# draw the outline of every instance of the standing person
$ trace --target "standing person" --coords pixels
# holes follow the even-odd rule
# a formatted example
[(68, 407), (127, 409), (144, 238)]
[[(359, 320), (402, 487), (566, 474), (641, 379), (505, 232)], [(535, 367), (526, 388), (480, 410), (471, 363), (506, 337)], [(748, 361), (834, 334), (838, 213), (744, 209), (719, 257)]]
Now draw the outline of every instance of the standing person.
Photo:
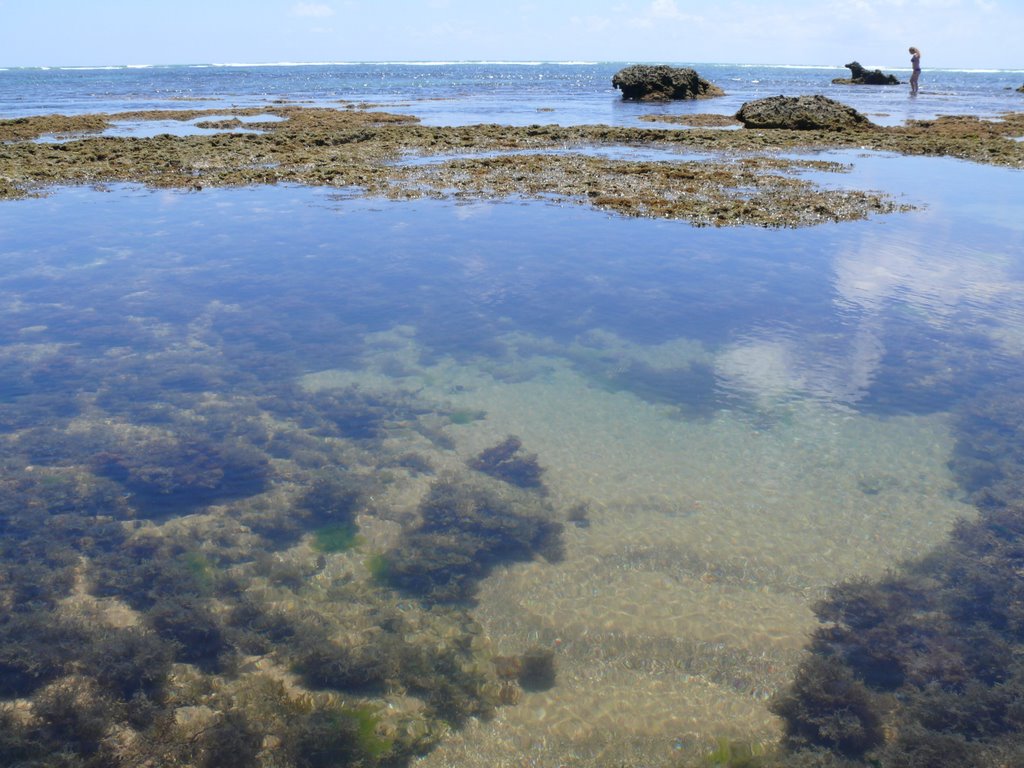
[(911, 55), (912, 73), (910, 80), (911, 95), (917, 95), (918, 91), (918, 81), (921, 73), (920, 60), (921, 55), (918, 48), (911, 46), (908, 51)]

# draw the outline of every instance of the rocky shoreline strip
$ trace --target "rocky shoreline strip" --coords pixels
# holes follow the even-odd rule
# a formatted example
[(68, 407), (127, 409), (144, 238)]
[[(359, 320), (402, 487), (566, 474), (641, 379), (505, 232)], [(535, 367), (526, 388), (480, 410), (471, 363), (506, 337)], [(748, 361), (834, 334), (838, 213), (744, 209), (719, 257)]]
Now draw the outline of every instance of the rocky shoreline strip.
[[(849, 148), (946, 157), (1024, 169), (1024, 113), (1009, 113), (1000, 122), (954, 115), (883, 128), (866, 121), (835, 129), (741, 128), (700, 127), (672, 130), (593, 125), (568, 127), (554, 125), (435, 127), (422, 126), (415, 117), (373, 111), (360, 104), (333, 109), (278, 105), (267, 108), (235, 109), (230, 115), (257, 121), (244, 123), (247, 132), (238, 132), (236, 121), (200, 124), (225, 130), (211, 135), (159, 135), (148, 138), (99, 135), (115, 122), (191, 121), (224, 116), (224, 110), (173, 110), (73, 116), (51, 115), (0, 121), (0, 200), (44, 193), (48, 187), (73, 184), (137, 183), (157, 188), (191, 189), (283, 183), (358, 189), (363, 195), (402, 199), (421, 197), (492, 198), (518, 195), (585, 203), (626, 215), (684, 219), (698, 225), (749, 225), (789, 227), (860, 218), (901, 208), (883, 194), (851, 190), (826, 190), (799, 176), (809, 171), (844, 171), (845, 165), (806, 158), (781, 157), (781, 153)], [(603, 146), (666, 149), (666, 161), (612, 160), (587, 151)], [(706, 155), (699, 160), (670, 159), (673, 152)], [(708, 115), (707, 125), (733, 124), (732, 119)], [(411, 157), (431, 162), (402, 162)]]

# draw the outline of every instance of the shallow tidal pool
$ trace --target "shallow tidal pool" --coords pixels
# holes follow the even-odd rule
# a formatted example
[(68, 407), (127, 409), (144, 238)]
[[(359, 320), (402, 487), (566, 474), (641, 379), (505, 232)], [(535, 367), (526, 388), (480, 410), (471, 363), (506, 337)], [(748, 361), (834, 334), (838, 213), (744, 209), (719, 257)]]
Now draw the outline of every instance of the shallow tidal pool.
[[(701, 754), (723, 736), (771, 742), (780, 731), (766, 701), (789, 680), (816, 620), (810, 608), (838, 580), (878, 576), (944, 541), (956, 520), (976, 515), (956, 457), (985, 393), (1021, 376), (1024, 229), (1016, 172), (944, 160), (833, 153), (854, 167), (846, 183), (901, 195), (916, 211), (797, 230), (697, 229), (683, 222), (628, 219), (568, 205), (515, 201), (468, 203), (369, 200), (294, 186), (160, 193), (134, 187), (74, 188), (0, 205), (0, 485), (27, 500), (2, 531), (8, 572), (17, 564), (48, 576), (33, 596), (12, 577), (0, 585), (3, 606), (62, 621), (71, 614), (174, 642), (168, 675), (151, 699), (172, 712), (182, 741), (208, 727), (218, 691), (288, 746), (291, 726), (252, 705), (241, 680), (273, 679), (292, 703), (307, 691), (382, 711), (375, 732), (400, 741), (420, 718), (433, 724), (422, 766), (559, 765)], [(482, 456), (511, 436), (540, 479), (508, 490), (511, 506), (560, 524), (558, 546), (487, 548), (451, 602), (381, 580), (380, 557), (395, 565), (439, 488), (477, 482)], [(271, 614), (300, 627), (314, 615), (332, 649), (372, 649), (389, 633), (455, 650), (498, 704), (491, 718), (454, 717), (399, 670), (355, 682), (312, 673), (314, 656), (286, 650), (293, 636), (267, 628)], [(515, 683), (496, 662), (528, 649), (549, 652), (556, 673), (542, 684)], [(70, 673), (57, 667), (51, 677), (6, 686), (5, 699), (37, 698)], [(187, 633), (166, 612), (170, 599), (209, 620), (207, 633)], [(185, 597), (173, 592), (157, 562), (171, 562), (197, 584)], [(498, 475), (474, 498), (492, 501), (525, 475)], [(351, 481), (354, 491), (323, 506), (314, 491)], [(336, 546), (317, 533), (333, 525), (359, 532)], [(143, 735), (155, 720), (125, 715), (126, 730)], [(350, 501), (351, 519), (331, 518)]]

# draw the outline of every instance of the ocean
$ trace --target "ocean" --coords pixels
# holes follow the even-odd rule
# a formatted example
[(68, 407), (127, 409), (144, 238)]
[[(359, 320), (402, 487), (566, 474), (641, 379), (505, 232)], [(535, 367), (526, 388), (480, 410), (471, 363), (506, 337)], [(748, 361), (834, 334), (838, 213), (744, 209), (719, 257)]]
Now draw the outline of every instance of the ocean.
[[(53, 113), (68, 114), (178, 108), (195, 99), (217, 108), (262, 106), (283, 98), (316, 106), (336, 105), (338, 101), (368, 101), (392, 112), (416, 114), (428, 125), (459, 125), (485, 123), (528, 125), (533, 123), (635, 125), (652, 107), (621, 102), (611, 84), (613, 74), (628, 63), (567, 62), (392, 63), (151, 66), (28, 68), (0, 70), (0, 118)], [(855, 88), (831, 84), (834, 78), (850, 77), (850, 70), (842, 66), (770, 66), (715, 64), (686, 64), (727, 93), (724, 99), (666, 105), (657, 109), (671, 113), (707, 112), (732, 115), (745, 101), (777, 95), (823, 94), (849, 104), (881, 124), (898, 124), (907, 119), (929, 119), (941, 114), (970, 114), (991, 117), (1020, 108), (1020, 94), (1014, 90), (1024, 84), (1024, 70), (924, 70), (920, 97), (910, 100), (907, 87)], [(882, 69), (906, 82), (910, 69), (886, 67)]]
[[(110, 764), (252, 765), (376, 765), (399, 759), (418, 766), (707, 765), (772, 748), (786, 728), (770, 701), (789, 686), (819, 623), (814, 609), (836, 584), (890, 582), (924, 559), (941, 572), (953, 532), (1013, 504), (1024, 446), (1018, 411), (1024, 391), (1024, 202), (1021, 171), (941, 158), (834, 149), (812, 155), (847, 167), (821, 184), (881, 191), (912, 208), (862, 220), (791, 229), (693, 227), (689, 222), (625, 217), (552, 199), (375, 199), (347, 190), (288, 185), (178, 191), (130, 185), (59, 186), (38, 197), (0, 202), (0, 499), (0, 755), (34, 766), (61, 752)], [(882, 125), (958, 113), (993, 119), (1024, 104), (1024, 72), (924, 70), (918, 98), (905, 87), (833, 86), (841, 67), (693, 65), (728, 94), (721, 99), (663, 105), (623, 103), (609, 83), (620, 63), (422, 63), (0, 69), (0, 120), (44, 114), (348, 104), (419, 116), (426, 125), (658, 125), (639, 120), (650, 113), (730, 113), (754, 97), (821, 93), (851, 105)], [(857, 678), (871, 697), (928, 689), (948, 668), (907, 666), (896, 683)], [(1010, 644), (1019, 628), (1005, 616), (990, 629)], [(116, 128), (116, 135), (147, 135), (139, 121)], [(973, 743), (998, 736), (972, 730)]]

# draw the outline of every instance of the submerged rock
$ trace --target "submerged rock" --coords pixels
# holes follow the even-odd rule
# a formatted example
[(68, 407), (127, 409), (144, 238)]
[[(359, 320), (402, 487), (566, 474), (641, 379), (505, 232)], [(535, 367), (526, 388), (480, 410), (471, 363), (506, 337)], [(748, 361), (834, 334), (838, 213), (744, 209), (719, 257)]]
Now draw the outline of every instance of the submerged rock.
[(853, 128), (875, 127), (867, 118), (849, 106), (820, 95), (793, 97), (779, 96), (744, 103), (736, 114), (736, 118), (747, 128), (773, 128), (803, 130), (845, 130)]
[(622, 91), (622, 99), (627, 100), (657, 101), (672, 100), (711, 98), (725, 95), (721, 89), (700, 77), (696, 71), (691, 68), (662, 65), (631, 65), (617, 72), (612, 79), (613, 87)]
[(854, 85), (858, 84), (877, 85), (897, 85), (901, 82), (893, 75), (884, 74), (880, 69), (868, 70), (856, 61), (854, 61), (843, 66), (851, 70), (851, 78), (836, 78), (831, 81), (835, 84), (841, 84)]

